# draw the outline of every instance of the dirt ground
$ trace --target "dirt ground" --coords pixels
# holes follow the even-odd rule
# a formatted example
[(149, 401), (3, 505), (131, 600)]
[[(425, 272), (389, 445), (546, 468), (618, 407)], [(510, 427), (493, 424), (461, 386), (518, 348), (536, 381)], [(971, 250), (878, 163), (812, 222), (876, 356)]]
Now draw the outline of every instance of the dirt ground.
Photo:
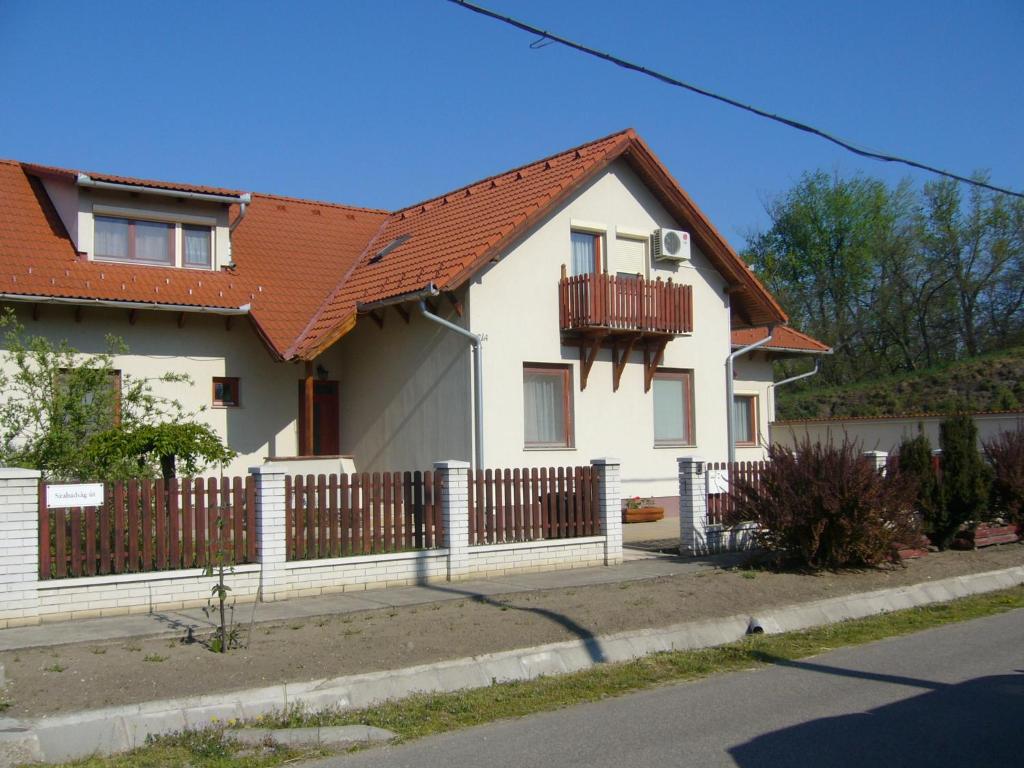
[(220, 656), (202, 645), (163, 638), (25, 650), (0, 654), (8, 679), (4, 716), (19, 717), (78, 710), (394, 668), (624, 630), (662, 626), (689, 620), (749, 612), (765, 608), (1024, 564), (1024, 545), (1016, 544), (972, 552), (934, 553), (905, 567), (812, 575), (784, 574), (752, 569), (721, 569), (649, 580), (446, 602), (255, 626), (248, 647)]

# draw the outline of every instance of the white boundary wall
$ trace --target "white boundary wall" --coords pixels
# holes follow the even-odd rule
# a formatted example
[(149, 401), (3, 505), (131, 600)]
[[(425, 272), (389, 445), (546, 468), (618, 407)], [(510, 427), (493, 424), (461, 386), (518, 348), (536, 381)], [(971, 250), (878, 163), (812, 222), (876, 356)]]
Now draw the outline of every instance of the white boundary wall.
[[(285, 560), (285, 471), (279, 467), (266, 465), (249, 470), (256, 478), (256, 532), (261, 562), (237, 566), (227, 578), (233, 600), (239, 603), (278, 600), (296, 597), (526, 572), (619, 564), (622, 560), (622, 544), (618, 462), (614, 459), (600, 459), (592, 462), (599, 475), (602, 536), (469, 547), (468, 531), (468, 463), (459, 461), (439, 462), (434, 466), (445, 474), (440, 501), (445, 525), (445, 546), (434, 550), (302, 561)], [(54, 621), (185, 609), (207, 605), (216, 579), (196, 569), (43, 580), (38, 579), (38, 471), (0, 467), (0, 628)]]

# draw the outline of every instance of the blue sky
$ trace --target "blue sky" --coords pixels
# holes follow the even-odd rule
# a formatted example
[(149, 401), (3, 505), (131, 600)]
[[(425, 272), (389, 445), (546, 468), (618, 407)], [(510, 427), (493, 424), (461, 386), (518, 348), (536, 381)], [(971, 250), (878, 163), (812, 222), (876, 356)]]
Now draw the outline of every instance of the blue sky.
[[(163, 179), (197, 182), (391, 209), (632, 125), (735, 246), (767, 222), (762, 203), (814, 168), (923, 180), (923, 174), (859, 159), (816, 139), (553, 45), (531, 51), (529, 36), (439, 0), (395, 0), (323, 2), (54, 2), (50, 0), (0, 0), (0, 157)], [(859, 143), (962, 172), (989, 168), (993, 182), (1024, 190), (1024, 2), (1009, 0), (838, 3), (804, 0), (765, 2), (481, 0), (481, 4), (694, 83), (819, 126)]]

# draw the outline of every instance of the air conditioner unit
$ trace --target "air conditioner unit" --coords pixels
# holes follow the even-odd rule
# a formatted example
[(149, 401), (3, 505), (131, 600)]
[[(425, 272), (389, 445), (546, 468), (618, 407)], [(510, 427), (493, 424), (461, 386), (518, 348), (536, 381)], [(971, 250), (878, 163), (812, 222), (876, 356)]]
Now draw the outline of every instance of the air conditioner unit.
[(655, 260), (681, 262), (691, 259), (690, 237), (688, 232), (663, 228), (655, 231), (652, 236), (652, 252)]

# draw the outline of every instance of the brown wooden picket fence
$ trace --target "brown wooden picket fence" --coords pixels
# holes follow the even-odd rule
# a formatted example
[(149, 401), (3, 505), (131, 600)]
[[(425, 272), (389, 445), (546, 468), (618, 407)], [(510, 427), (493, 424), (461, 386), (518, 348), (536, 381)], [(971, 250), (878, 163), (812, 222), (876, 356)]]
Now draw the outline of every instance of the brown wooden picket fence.
[(202, 567), (222, 561), (237, 564), (255, 562), (257, 558), (255, 482), (251, 476), (215, 479), (128, 480), (105, 484), (104, 504), (98, 507), (46, 508), (46, 483), (39, 483), (39, 574), (41, 579), (48, 579), (182, 569)]
[(767, 466), (768, 461), (729, 462), (709, 462), (706, 466), (706, 471), (719, 470), (726, 470), (728, 474), (730, 493), (709, 493), (707, 497), (707, 505), (708, 523), (712, 525), (720, 525), (724, 523), (728, 515), (734, 509), (734, 501), (731, 491), (736, 480), (743, 480), (759, 485), (763, 468)]
[(469, 545), (480, 545), (601, 535), (599, 487), (599, 474), (590, 466), (573, 467), (478, 470), (469, 474)]
[(445, 544), (440, 504), (441, 473), (437, 471), (400, 472), (290, 476), (285, 477), (287, 559), (304, 560), (438, 548)]

